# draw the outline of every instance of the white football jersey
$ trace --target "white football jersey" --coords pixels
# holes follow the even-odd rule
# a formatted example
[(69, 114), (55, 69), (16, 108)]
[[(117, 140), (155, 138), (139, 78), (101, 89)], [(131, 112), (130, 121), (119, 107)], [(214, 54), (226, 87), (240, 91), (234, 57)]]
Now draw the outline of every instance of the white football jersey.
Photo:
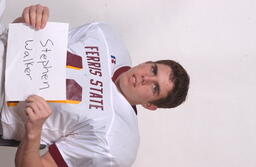
[[(42, 132), (41, 143), (49, 145), (49, 152), (55, 160), (58, 166), (65, 167), (65, 166), (74, 167), (84, 166), (89, 167), (130, 167), (135, 160), (139, 143), (139, 134), (136, 114), (133, 108), (118, 90), (112, 80), (116, 79), (118, 75), (130, 68), (131, 62), (127, 51), (119, 37), (106, 24), (96, 22), (73, 29), (70, 33), (69, 37), (67, 59), (67, 78), (66, 82), (67, 88), (67, 100), (63, 101), (50, 101), (49, 104), (53, 111), (53, 113), (46, 121), (43, 127)], [(24, 110), (25, 102), (16, 103), (8, 102), (9, 107), (5, 106), (2, 112), (3, 138), (20, 140), (24, 134), (24, 125), (25, 117)]]

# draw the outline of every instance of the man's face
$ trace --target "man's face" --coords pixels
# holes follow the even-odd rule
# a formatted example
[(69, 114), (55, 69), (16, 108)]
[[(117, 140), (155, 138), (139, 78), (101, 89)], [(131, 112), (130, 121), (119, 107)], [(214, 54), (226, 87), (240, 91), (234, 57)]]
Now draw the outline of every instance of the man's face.
[(126, 98), (131, 105), (141, 104), (145, 107), (149, 109), (157, 109), (155, 108), (150, 108), (146, 107), (151, 104), (149, 102), (153, 101), (158, 100), (167, 96), (169, 92), (173, 88), (174, 84), (173, 83), (170, 79), (171, 70), (169, 66), (162, 64), (158, 64), (150, 62), (148, 62), (136, 66), (132, 68), (126, 72), (122, 74), (117, 78), (116, 83), (117, 86), (120, 91)]

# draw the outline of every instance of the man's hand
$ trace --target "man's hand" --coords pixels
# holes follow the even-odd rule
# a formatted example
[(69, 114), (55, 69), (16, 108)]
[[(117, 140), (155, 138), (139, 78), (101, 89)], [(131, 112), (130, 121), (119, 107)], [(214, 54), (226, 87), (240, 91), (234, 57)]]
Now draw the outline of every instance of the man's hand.
[(23, 22), (32, 27), (38, 30), (44, 28), (48, 20), (49, 16), (49, 11), (48, 7), (43, 6), (38, 4), (39, 5), (34, 5), (27, 7), (23, 10), (22, 16), (13, 21), (15, 22), (13, 23), (21, 23)]
[(41, 97), (34, 95), (31, 96), (29, 96), (26, 100), (26, 107), (25, 111), (27, 115), (27, 120), (25, 124), (26, 128), (26, 132), (24, 137), (20, 144), (16, 153), (15, 163), (16, 167), (57, 167), (56, 163), (48, 152), (44, 157), (40, 157), (39, 153), (39, 149), (41, 134), (41, 130), (44, 123), (47, 118), (51, 115), (52, 111), (51, 109), (45, 100)]
[(41, 134), (41, 130), (44, 123), (47, 118), (51, 115), (52, 111), (48, 104), (47, 103), (42, 97), (34, 95), (30, 96), (26, 99), (26, 107), (25, 111), (27, 115), (28, 118), (26, 124), (25, 124), (28, 137), (32, 139), (33, 138), (37, 137)]

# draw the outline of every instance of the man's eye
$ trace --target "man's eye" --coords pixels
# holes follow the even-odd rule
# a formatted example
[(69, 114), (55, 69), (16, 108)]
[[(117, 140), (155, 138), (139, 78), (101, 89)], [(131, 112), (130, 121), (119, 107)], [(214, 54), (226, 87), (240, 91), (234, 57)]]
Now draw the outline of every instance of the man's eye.
[(153, 84), (152, 88), (153, 92), (153, 94), (154, 94), (158, 93), (159, 89), (157, 84)]
[(157, 73), (157, 69), (156, 65), (152, 65), (151, 70), (152, 74), (156, 75)]

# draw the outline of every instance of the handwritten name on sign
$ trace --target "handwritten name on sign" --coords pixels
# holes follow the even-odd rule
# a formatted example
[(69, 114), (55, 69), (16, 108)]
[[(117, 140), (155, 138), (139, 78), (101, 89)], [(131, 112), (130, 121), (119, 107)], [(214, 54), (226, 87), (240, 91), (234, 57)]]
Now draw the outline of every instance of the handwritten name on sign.
[(44, 29), (37, 31), (21, 23), (9, 25), (8, 43), (7, 54), (6, 69), (5, 73), (6, 77), (5, 87), (6, 97), (8, 101), (21, 101), (26, 99), (30, 94), (36, 94), (43, 97), (47, 100), (66, 100), (66, 57), (67, 47), (68, 25), (64, 23), (48, 23)]
[(51, 39), (47, 39), (46, 42), (39, 41), (40, 45), (39, 43), (41, 49), (41, 53), (36, 58), (38, 59), (33, 59), (35, 58), (32, 54), (31, 56), (31, 51), (33, 51), (33, 47), (32, 47), (34, 40), (26, 40), (24, 44), (25, 44), (24, 51), (23, 61), (24, 65), (24, 73), (28, 78), (26, 79), (33, 80), (34, 75), (33, 77), (31, 74), (31, 70), (32, 71), (34, 65), (37, 66), (41, 67), (42, 71), (40, 75), (42, 86), (39, 85), (39, 90), (48, 89), (50, 88), (50, 84), (48, 79), (48, 75), (50, 70), (50, 68), (52, 68), (50, 60), (50, 52), (52, 52), (54, 48), (54, 44)]

